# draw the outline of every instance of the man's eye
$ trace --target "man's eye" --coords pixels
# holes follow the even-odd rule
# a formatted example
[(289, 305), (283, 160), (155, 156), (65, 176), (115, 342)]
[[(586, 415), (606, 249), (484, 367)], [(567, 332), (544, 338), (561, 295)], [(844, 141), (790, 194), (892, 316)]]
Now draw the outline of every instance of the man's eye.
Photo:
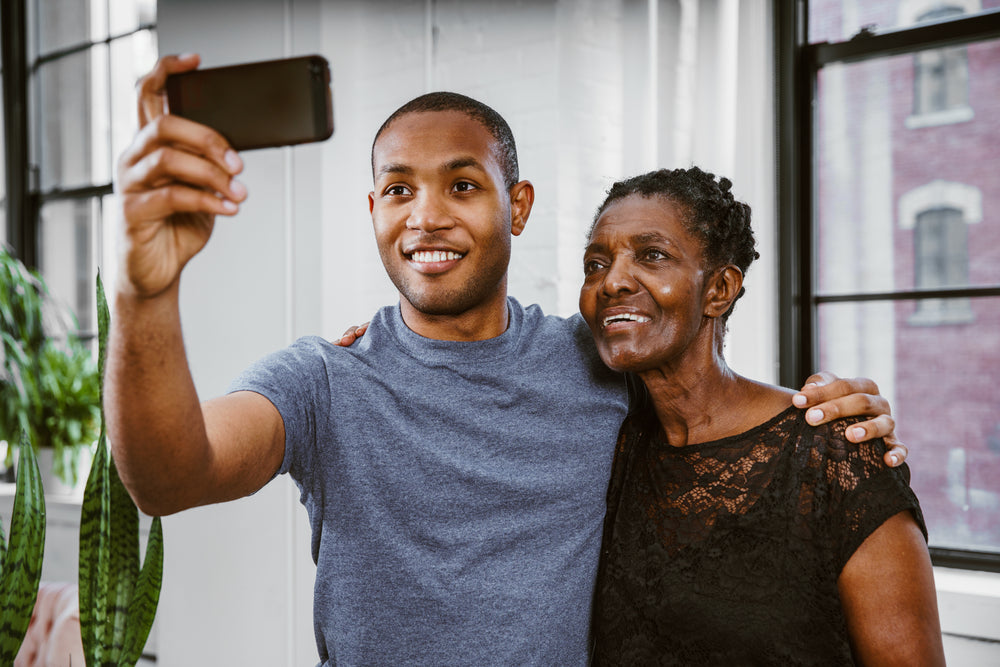
[(666, 252), (655, 248), (648, 248), (643, 253), (643, 257), (648, 260), (655, 261), (661, 260), (670, 258)]
[(584, 262), (584, 271), (585, 275), (590, 275), (598, 271), (603, 267), (602, 263), (596, 260), (588, 260)]
[(400, 185), (395, 185), (390, 187), (385, 190), (385, 194), (392, 196), (405, 196), (411, 194), (410, 190), (406, 186)]
[(457, 192), (469, 192), (477, 189), (477, 186), (469, 182), (464, 181), (460, 181), (454, 185), (453, 189)]

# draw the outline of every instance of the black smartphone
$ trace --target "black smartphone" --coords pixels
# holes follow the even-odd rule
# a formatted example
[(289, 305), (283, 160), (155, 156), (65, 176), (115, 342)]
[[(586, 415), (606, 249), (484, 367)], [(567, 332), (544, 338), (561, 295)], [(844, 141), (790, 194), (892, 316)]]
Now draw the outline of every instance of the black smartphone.
[(331, 78), (328, 62), (322, 56), (311, 55), (291, 58), (195, 70), (168, 76), (166, 85), (169, 109), (171, 113), (208, 125), (222, 134), (237, 151), (298, 144), (325, 140), (333, 134)]

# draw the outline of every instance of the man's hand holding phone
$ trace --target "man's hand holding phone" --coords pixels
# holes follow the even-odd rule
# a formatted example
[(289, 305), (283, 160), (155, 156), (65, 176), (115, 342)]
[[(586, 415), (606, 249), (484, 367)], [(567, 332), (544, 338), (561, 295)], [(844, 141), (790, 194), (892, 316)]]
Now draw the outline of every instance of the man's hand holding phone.
[(116, 188), (123, 214), (123, 264), (118, 289), (139, 298), (153, 298), (175, 285), (185, 264), (203, 248), (211, 235), (216, 215), (234, 215), (247, 196), (246, 188), (233, 177), (243, 170), (243, 162), (223, 136), (207, 126), (166, 112), (166, 83), (168, 75), (195, 70), (201, 61), (197, 55), (171, 56), (160, 58), (153, 70), (137, 85), (139, 133), (118, 161)]

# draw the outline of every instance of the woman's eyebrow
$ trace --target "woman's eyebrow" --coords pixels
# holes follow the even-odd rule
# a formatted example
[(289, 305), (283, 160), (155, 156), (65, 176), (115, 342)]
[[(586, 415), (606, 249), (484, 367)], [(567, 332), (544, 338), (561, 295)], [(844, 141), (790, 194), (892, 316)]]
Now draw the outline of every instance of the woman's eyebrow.
[(658, 232), (643, 232), (645, 233), (638, 234), (632, 237), (633, 242), (641, 244), (648, 243), (655, 243), (672, 244), (671, 240)]

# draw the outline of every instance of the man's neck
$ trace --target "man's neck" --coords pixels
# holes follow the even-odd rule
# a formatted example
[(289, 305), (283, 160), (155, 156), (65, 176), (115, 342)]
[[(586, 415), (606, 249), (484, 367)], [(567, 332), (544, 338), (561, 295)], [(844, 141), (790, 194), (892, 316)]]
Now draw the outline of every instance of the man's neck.
[(403, 320), (407, 327), (422, 337), (438, 340), (470, 342), (494, 338), (505, 332), (509, 325), (509, 314), (505, 289), (498, 297), (458, 314), (430, 314), (419, 311), (404, 298), (400, 298), (400, 307)]

